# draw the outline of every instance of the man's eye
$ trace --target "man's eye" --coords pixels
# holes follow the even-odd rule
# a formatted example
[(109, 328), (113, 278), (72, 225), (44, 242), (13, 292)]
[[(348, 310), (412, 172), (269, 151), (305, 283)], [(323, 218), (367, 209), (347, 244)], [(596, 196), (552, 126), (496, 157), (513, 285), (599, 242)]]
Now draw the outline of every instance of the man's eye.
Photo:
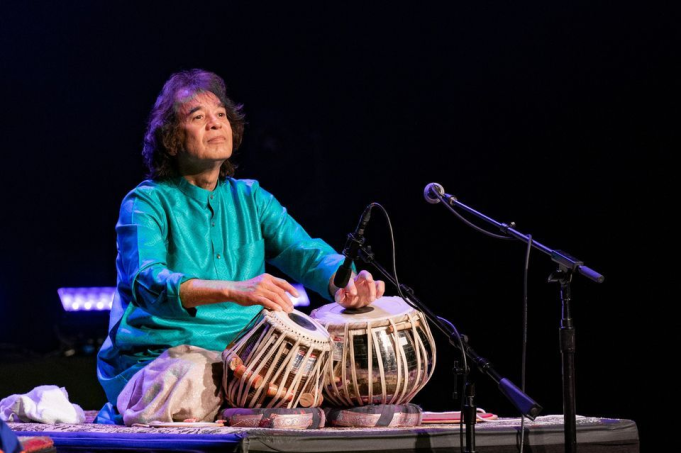
[(203, 118), (203, 115), (201, 114), (197, 115), (196, 115), (191, 119), (195, 120), (199, 120)]
[(224, 112), (219, 112), (218, 115), (220, 117), (226, 117), (226, 113)]

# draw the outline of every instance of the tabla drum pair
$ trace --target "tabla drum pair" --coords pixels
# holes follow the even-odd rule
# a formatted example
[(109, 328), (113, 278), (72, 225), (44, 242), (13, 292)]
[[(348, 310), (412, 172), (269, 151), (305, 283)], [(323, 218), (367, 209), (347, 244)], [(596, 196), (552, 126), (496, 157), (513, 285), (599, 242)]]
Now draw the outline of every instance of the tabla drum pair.
[(227, 402), (233, 407), (318, 407), (323, 403), (343, 407), (371, 404), (403, 404), (411, 400), (425, 385), (432, 375), (435, 365), (435, 343), (424, 315), (397, 297), (383, 297), (368, 306), (356, 310), (346, 309), (335, 303), (327, 304), (313, 311), (310, 316), (295, 310), (291, 314), (263, 310), (222, 354), (225, 371), (223, 383)]

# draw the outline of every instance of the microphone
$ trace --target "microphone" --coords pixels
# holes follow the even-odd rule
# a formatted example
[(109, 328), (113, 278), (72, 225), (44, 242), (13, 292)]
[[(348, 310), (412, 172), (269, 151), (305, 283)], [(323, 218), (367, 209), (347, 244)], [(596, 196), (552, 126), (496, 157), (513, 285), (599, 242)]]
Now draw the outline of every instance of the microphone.
[(444, 198), (445, 194), (443, 186), (437, 183), (429, 183), (424, 190), (424, 197), (427, 202), (431, 204), (436, 204), (440, 202), (440, 200), (436, 194), (441, 195), (439, 196)]
[(343, 253), (346, 257), (344, 261), (337, 271), (333, 282), (336, 287), (343, 288), (347, 285), (352, 273), (352, 263), (357, 259), (359, 248), (364, 242), (364, 232), (370, 219), (371, 210), (373, 207), (373, 203), (366, 207), (362, 215), (354, 233), (348, 235)]

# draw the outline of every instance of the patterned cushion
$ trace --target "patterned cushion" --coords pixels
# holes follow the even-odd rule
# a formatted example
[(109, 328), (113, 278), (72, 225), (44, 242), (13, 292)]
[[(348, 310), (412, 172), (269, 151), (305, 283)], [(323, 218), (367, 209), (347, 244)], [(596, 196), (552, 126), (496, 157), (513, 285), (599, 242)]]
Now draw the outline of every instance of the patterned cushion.
[(387, 404), (362, 406), (346, 408), (324, 408), (329, 426), (344, 427), (362, 427), (366, 428), (377, 427), (405, 427), (418, 426), (421, 424), (422, 412), (421, 408), (415, 404), (408, 403), (404, 404), (394, 405)]
[(314, 429), (323, 428), (325, 424), (325, 412), (320, 408), (317, 407), (313, 408), (275, 408), (265, 409), (257, 408), (253, 409), (237, 408), (227, 408), (222, 413), (222, 418), (227, 426), (238, 427), (254, 427), (284, 429)]

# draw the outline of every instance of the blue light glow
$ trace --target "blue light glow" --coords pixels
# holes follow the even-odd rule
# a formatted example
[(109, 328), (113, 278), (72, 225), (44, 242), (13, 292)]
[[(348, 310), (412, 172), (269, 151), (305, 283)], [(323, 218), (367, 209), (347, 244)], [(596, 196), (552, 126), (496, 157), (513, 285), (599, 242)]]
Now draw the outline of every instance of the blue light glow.
[(303, 285), (295, 283), (291, 283), (294, 288), (296, 288), (297, 292), (299, 293), (299, 297), (294, 297), (291, 295), (289, 295), (290, 299), (292, 300), (295, 307), (308, 306), (310, 305), (310, 300), (305, 289)]
[(65, 311), (106, 311), (111, 309), (115, 287), (72, 287), (68, 288), (60, 288), (57, 290), (63, 307)]

